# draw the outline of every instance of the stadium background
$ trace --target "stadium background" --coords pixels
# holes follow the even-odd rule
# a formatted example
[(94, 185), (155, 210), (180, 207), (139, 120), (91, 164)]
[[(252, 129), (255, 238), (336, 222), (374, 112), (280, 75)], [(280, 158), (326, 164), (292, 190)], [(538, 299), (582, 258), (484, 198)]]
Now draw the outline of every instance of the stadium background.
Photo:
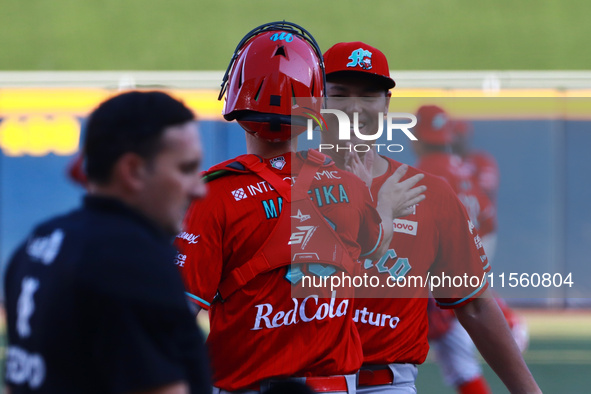
[[(591, 382), (591, 320), (587, 311), (590, 290), (591, 214), (586, 202), (591, 199), (589, 146), (591, 141), (591, 72), (591, 55), (586, 41), (591, 29), (585, 19), (589, 5), (581, 0), (557, 1), (488, 2), (459, 0), (439, 2), (415, 1), (300, 1), (296, 3), (262, 1), (171, 1), (147, 3), (138, 0), (83, 3), (69, 0), (22, 2), (1, 1), (0, 113), (0, 258), (3, 266), (13, 249), (37, 221), (77, 205), (83, 192), (65, 178), (65, 167), (78, 147), (80, 127), (86, 114), (102, 99), (128, 87), (165, 88), (188, 102), (200, 115), (208, 165), (245, 151), (239, 127), (220, 121), (215, 89), (238, 40), (250, 29), (264, 22), (286, 19), (300, 24), (312, 32), (323, 50), (338, 41), (363, 40), (386, 52), (398, 86), (394, 93), (397, 112), (434, 99), (457, 115), (474, 120), (474, 146), (491, 152), (498, 159), (502, 176), (499, 203), (499, 240), (495, 266), (496, 272), (572, 272), (577, 288), (510, 294), (512, 303), (523, 306), (532, 330), (532, 344), (525, 357), (544, 392), (586, 392)], [(428, 363), (419, 371), (419, 391), (445, 393), (433, 364)], [(409, 142), (401, 142), (406, 150), (394, 158), (413, 163)], [(498, 379), (491, 377), (495, 392), (504, 392)], [(507, 105), (520, 109), (506, 116)]]

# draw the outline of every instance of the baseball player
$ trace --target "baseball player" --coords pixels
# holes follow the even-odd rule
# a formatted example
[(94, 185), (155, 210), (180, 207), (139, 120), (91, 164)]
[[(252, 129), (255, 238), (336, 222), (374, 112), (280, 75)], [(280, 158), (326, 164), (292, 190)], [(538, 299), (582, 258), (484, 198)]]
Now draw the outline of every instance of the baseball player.
[[(452, 136), (451, 149), (452, 153), (462, 158), (463, 173), (471, 179), (473, 185), (481, 190), (488, 198), (495, 208), (494, 212), (496, 216), (496, 204), (500, 179), (499, 169), (496, 159), (487, 151), (471, 149), (470, 140), (473, 133), (473, 125), (465, 120), (451, 119), (451, 125)], [(529, 335), (527, 325), (522, 317), (508, 306), (505, 301), (497, 297), (497, 301), (505, 317), (514, 337), (521, 351), (525, 351), (529, 343)], [(492, 266), (496, 252), (497, 238), (495, 231), (490, 231), (481, 236), (488, 259)]]
[[(496, 231), (496, 200), (498, 192), (499, 182), (499, 174), (498, 165), (493, 156), (483, 151), (471, 151), (469, 144), (469, 139), (472, 132), (472, 128), (471, 124), (463, 120), (456, 120), (450, 119), (449, 129), (451, 141), (445, 145), (447, 150), (449, 147), (449, 157), (453, 157), (456, 162), (458, 157), (461, 161), (461, 176), (469, 178), (470, 186), (476, 189), (487, 198), (481, 197), (477, 200), (479, 201), (478, 210), (485, 212), (484, 214), (492, 218), (487, 222), (484, 220), (482, 225), (483, 229), (479, 229), (485, 248), (488, 259), (491, 264), (494, 260), (496, 249), (497, 240)], [(468, 199), (465, 204), (468, 210), (469, 204)]]
[[(480, 190), (478, 177), (474, 173), (474, 167), (452, 152), (456, 122), (450, 119), (444, 110), (437, 106), (430, 105), (419, 108), (417, 115), (418, 120), (416, 131), (419, 141), (413, 145), (419, 157), (418, 167), (446, 179), (453, 187), (479, 232), (490, 265), (496, 248), (496, 209), (486, 194)], [(430, 328), (429, 333), (429, 340), (435, 352), (436, 358), (445, 382), (449, 385), (457, 388), (459, 393), (489, 393), (490, 389), (484, 378), (476, 356), (475, 349), (469, 336), (454, 317), (430, 304), (429, 313)], [(524, 327), (515, 313), (495, 294), (495, 298), (507, 322), (519, 349), (523, 351), (527, 345), (527, 335), (524, 336)], [(490, 188), (488, 194), (493, 194)]]
[(105, 101), (93, 112), (88, 121), (84, 147), (89, 188), (82, 207), (70, 213), (53, 218), (37, 226), (11, 259), (5, 277), (8, 346), (6, 351), (5, 380), (12, 394), (29, 393), (136, 393), (159, 394), (212, 392), (202, 337), (186, 302), (182, 281), (176, 269), (166, 262), (176, 254), (169, 240), (179, 231), (184, 213), (190, 201), (204, 196), (205, 188), (199, 169), (202, 155), (193, 113), (180, 102), (161, 92), (128, 92)]
[[(369, 274), (385, 276), (392, 275), (440, 276), (444, 272), (448, 275), (483, 275), (489, 268), (479, 237), (464, 208), (451, 187), (441, 178), (426, 173), (422, 183), (427, 186), (426, 199), (417, 205), (410, 215), (393, 221), (394, 234), (387, 253), (377, 261), (365, 261), (363, 267)], [(419, 297), (403, 299), (382, 297), (356, 299), (355, 321), (363, 343), (364, 361), (358, 380), (358, 392), (367, 393), (389, 392), (396, 393), (415, 393), (416, 364), (423, 364), (429, 349), (428, 339), (427, 294), (421, 293)], [(327, 107), (342, 110), (352, 119), (357, 112), (358, 131), (367, 138), (363, 140), (351, 135), (352, 146), (361, 142), (369, 144), (379, 125), (378, 113), (388, 113), (390, 90), (396, 85), (390, 76), (386, 57), (378, 49), (361, 42), (337, 43), (325, 53), (327, 80)], [(489, 296), (486, 281), (475, 289), (434, 289), (434, 296), (439, 308), (453, 308), (461, 323), (471, 335), (483, 355), (511, 392), (540, 392), (517, 348), (496, 303)], [(378, 154), (374, 150), (358, 155), (345, 149), (347, 145), (338, 139), (337, 126), (333, 117), (325, 115), (329, 131), (322, 134), (322, 143), (328, 145), (340, 145), (342, 149), (329, 151), (337, 166), (349, 168), (362, 177), (371, 176), (371, 189), (376, 192), (402, 164)], [(418, 169), (408, 168), (409, 175), (421, 173)]]
[[(342, 272), (354, 274), (359, 256), (381, 254), (390, 238), (380, 223), (380, 217), (391, 222), (395, 210), (385, 203), (375, 209), (368, 190), (360, 179), (335, 167), (329, 158), (314, 151), (296, 153), (293, 137), (305, 130), (291, 118), (292, 110), (299, 108), (299, 98), (305, 98), (310, 111), (319, 112), (325, 88), (322, 54), (313, 38), (302, 27), (286, 22), (264, 24), (247, 34), (239, 44), (230, 63), (220, 96), (227, 94), (222, 115), (228, 120), (236, 120), (245, 130), (248, 154), (214, 166), (207, 173), (210, 197), (192, 205), (187, 213), (183, 231), (175, 242), (180, 250), (177, 263), (185, 282), (188, 297), (197, 307), (209, 310), (211, 330), (208, 340), (216, 393), (236, 392), (258, 393), (287, 378), (299, 380), (318, 392), (355, 392), (356, 373), (363, 359), (360, 339), (352, 319), (353, 307), (353, 289), (314, 289), (304, 297), (295, 297), (292, 292), (303, 289), (305, 277), (323, 277)], [(416, 194), (401, 205), (405, 214), (418, 201), (424, 188), (415, 188)], [(394, 189), (382, 188), (379, 193), (389, 200)], [(414, 177), (410, 183), (416, 183), (421, 177)], [(398, 181), (404, 171), (395, 175)]]
[(442, 177), (451, 185), (466, 209), (469, 216), (478, 231), (484, 247), (489, 263), (491, 263), (496, 246), (496, 232), (497, 228), (496, 213), (496, 208), (485, 192), (480, 188), (475, 180), (474, 168), (460, 157), (452, 152), (452, 143), (454, 139), (454, 123), (443, 109), (434, 105), (426, 105), (418, 108), (417, 115), (418, 122), (415, 128), (418, 140), (413, 143), (413, 148), (418, 158), (417, 167), (423, 171)]
[(66, 171), (68, 178), (76, 184), (86, 188), (88, 181), (86, 174), (83, 167), (84, 163), (84, 159), (83, 154), (79, 152), (72, 158), (68, 164)]
[(472, 134), (472, 125), (468, 122), (464, 120), (452, 120), (451, 127), (453, 136), (451, 145), (452, 153), (460, 157), (470, 176), (473, 181), (489, 198), (495, 204), (498, 192), (500, 175), (498, 165), (496, 160), (490, 153), (483, 151), (478, 151), (471, 149), (469, 141)]

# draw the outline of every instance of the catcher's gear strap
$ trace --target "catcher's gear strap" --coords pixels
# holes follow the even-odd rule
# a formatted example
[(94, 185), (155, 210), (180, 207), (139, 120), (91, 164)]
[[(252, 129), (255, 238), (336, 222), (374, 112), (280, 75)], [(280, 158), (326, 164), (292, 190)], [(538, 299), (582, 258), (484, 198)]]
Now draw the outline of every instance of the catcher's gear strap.
[(311, 149), (304, 155), (305, 161), (298, 175), (293, 190), (292, 188), (293, 201), (301, 200), (308, 198), (308, 191), (315, 175), (319, 167), (325, 164), (327, 157), (319, 152)]
[(263, 159), (255, 155), (242, 155), (234, 159), (221, 163), (211, 168), (203, 175), (207, 183), (222, 176), (232, 173), (255, 173), (269, 183), (281, 196), (287, 202), (291, 202), (291, 188), (289, 184), (284, 181), (281, 177), (274, 172), (265, 164)]
[[(333, 265), (349, 273), (354, 273), (355, 263), (339, 237), (308, 197), (308, 191), (319, 167), (330, 162), (326, 160), (326, 156), (310, 149), (303, 166), (299, 173), (293, 188), (291, 204), (284, 204), (283, 209), (279, 215), (279, 219), (275, 227), (265, 242), (253, 256), (250, 260), (233, 270), (223, 279), (218, 287), (218, 295), (221, 300), (225, 300), (235, 292), (241, 288), (258, 275), (292, 263), (317, 263)], [(294, 230), (301, 233), (297, 227), (301, 222), (292, 223), (291, 212), (303, 212), (309, 214), (304, 227), (310, 231), (308, 239), (294, 245), (290, 242), (286, 244), (288, 234), (294, 234)], [(270, 183), (265, 177), (268, 173), (264, 171), (257, 171), (259, 175)], [(303, 253), (292, 253), (292, 249), (300, 248)]]

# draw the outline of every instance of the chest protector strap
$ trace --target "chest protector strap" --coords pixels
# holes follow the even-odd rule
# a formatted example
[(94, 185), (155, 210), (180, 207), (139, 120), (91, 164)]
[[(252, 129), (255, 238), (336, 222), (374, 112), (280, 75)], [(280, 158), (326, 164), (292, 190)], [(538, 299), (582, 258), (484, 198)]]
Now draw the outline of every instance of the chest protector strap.
[(248, 154), (239, 156), (232, 160), (221, 163), (211, 168), (204, 174), (204, 178), (207, 183), (227, 173), (255, 173), (270, 184), (280, 195), (287, 203), (291, 201), (291, 186), (286, 182), (281, 177), (268, 167), (260, 157), (252, 154)]
[(327, 220), (309, 198), (308, 191), (317, 171), (328, 158), (317, 151), (309, 150), (305, 161), (292, 187), (256, 157), (252, 155), (237, 158), (238, 162), (257, 174), (271, 185), (288, 203), (284, 204), (276, 225), (267, 239), (252, 258), (223, 277), (218, 289), (220, 299), (225, 300), (235, 292), (244, 286), (258, 275), (294, 263), (316, 263), (332, 265), (353, 275), (356, 264), (349, 254), (343, 243)]

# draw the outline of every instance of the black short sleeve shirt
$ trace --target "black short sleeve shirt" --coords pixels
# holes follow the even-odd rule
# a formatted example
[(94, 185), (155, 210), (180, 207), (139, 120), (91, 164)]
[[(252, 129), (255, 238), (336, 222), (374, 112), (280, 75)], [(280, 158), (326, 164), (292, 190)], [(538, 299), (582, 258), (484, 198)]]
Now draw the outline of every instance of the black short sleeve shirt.
[(67, 215), (55, 218), (37, 227), (12, 258), (6, 272), (5, 283), (8, 341), (5, 378), (13, 393), (122, 393), (153, 388), (181, 381), (189, 382), (192, 394), (211, 391), (202, 337), (184, 296), (182, 281), (172, 262), (175, 252), (168, 238), (143, 216), (116, 200), (99, 197), (86, 197), (82, 208)]

